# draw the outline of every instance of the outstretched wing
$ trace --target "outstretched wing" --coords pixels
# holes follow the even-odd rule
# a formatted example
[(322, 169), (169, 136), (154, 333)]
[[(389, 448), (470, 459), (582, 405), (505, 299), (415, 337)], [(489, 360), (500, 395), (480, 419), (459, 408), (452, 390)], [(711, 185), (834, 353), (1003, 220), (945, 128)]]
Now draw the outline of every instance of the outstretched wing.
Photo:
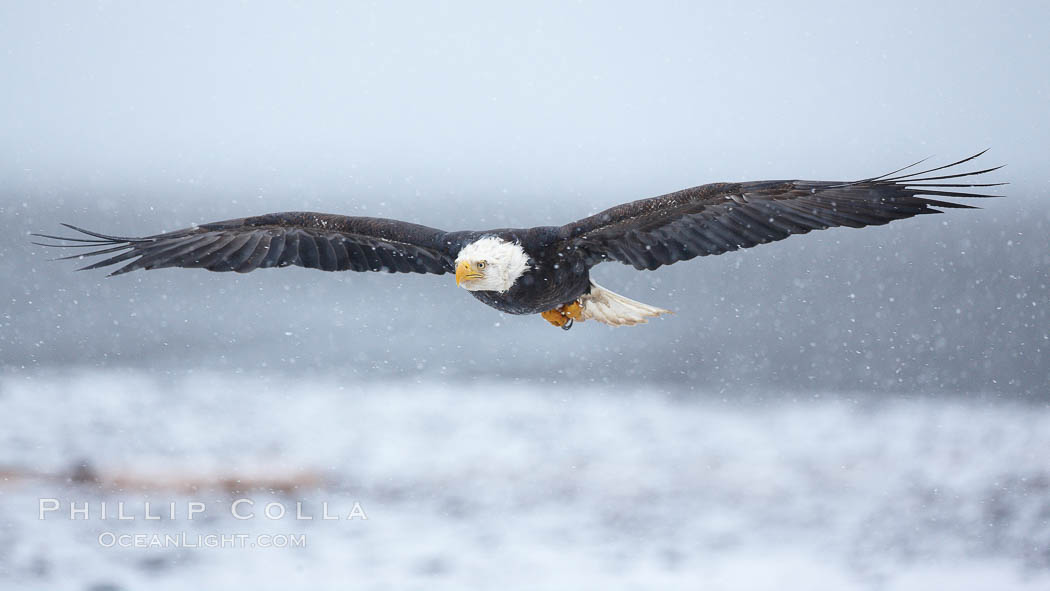
[(984, 174), (1001, 167), (935, 176), (928, 174), (962, 164), (980, 156), (982, 152), (958, 162), (919, 172), (893, 176), (920, 163), (880, 176), (853, 182), (802, 181), (798, 180), (711, 184), (621, 205), (559, 228), (558, 235), (564, 250), (582, 254), (587, 266), (613, 259), (640, 269), (651, 269), (700, 256), (718, 254), (783, 239), (793, 235), (836, 226), (865, 227), (921, 214), (942, 213), (935, 208), (973, 208), (928, 197), (993, 197), (989, 195), (953, 190), (962, 187), (989, 187), (1006, 183), (969, 184), (947, 183), (943, 180)]
[(114, 255), (81, 269), (92, 269), (125, 263), (110, 275), (116, 275), (139, 269), (153, 269), (169, 267), (202, 268), (213, 271), (249, 272), (259, 268), (282, 267), (293, 265), (330, 271), (375, 271), (443, 274), (454, 270), (454, 260), (460, 246), (450, 234), (440, 230), (396, 220), (304, 212), (284, 212), (211, 223), (163, 234), (138, 238), (106, 235), (63, 224), (87, 237), (74, 238), (39, 234), (33, 235), (76, 244), (40, 244), (47, 246), (97, 249), (63, 258), (67, 259), (109, 254)]

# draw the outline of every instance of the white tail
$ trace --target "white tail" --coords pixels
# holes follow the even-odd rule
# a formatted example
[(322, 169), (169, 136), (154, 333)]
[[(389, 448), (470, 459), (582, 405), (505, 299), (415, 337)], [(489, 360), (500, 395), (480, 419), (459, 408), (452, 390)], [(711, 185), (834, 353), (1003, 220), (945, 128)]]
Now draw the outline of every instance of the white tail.
[(582, 296), (580, 300), (582, 307), (582, 320), (592, 319), (613, 326), (622, 326), (646, 323), (648, 318), (671, 313), (669, 310), (654, 307), (630, 299), (605, 289), (592, 281), (590, 293)]

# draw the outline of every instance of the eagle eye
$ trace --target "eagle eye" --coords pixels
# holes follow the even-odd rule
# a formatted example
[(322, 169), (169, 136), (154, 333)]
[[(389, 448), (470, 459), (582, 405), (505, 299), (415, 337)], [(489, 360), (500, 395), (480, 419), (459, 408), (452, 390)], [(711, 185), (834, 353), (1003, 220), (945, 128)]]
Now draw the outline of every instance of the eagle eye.
[(484, 269), (486, 265), (486, 262), (484, 261), (478, 261), (477, 264), (477, 268), (480, 269)]

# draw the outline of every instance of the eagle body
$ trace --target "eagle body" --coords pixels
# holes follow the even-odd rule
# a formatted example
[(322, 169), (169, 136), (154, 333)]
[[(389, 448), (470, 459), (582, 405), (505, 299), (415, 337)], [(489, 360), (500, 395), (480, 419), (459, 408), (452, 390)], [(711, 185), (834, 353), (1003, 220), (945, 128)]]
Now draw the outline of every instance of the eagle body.
[(574, 256), (559, 249), (557, 227), (545, 226), (532, 228), (502, 229), (470, 233), (464, 246), (486, 238), (496, 238), (505, 244), (520, 247), (528, 258), (528, 267), (506, 291), (492, 290), (472, 290), (471, 294), (480, 301), (503, 312), (518, 315), (537, 314), (560, 306), (575, 300), (589, 291), (590, 285), (589, 269), (578, 256)]
[(846, 182), (787, 180), (709, 184), (619, 205), (566, 225), (451, 232), (400, 220), (307, 212), (284, 212), (216, 222), (144, 237), (126, 237), (103, 234), (64, 224), (84, 236), (69, 237), (33, 234), (66, 242), (42, 245), (89, 250), (63, 259), (111, 255), (83, 269), (122, 264), (111, 276), (136, 270), (175, 267), (244, 272), (262, 268), (297, 266), (328, 271), (383, 271), (391, 273), (455, 274), (457, 285), (469, 290), (476, 299), (502, 312), (519, 315), (539, 313), (552, 324), (565, 328), (589, 319), (612, 325), (638, 324), (669, 311), (616, 295), (593, 282), (589, 271), (601, 262), (616, 261), (644, 271), (702, 256), (716, 255), (830, 227), (867, 227), (950, 208), (974, 208), (940, 198), (993, 197), (971, 189), (1003, 184), (958, 182), (1000, 168), (933, 174), (978, 158), (984, 152), (940, 167), (904, 174), (912, 165), (885, 175)]

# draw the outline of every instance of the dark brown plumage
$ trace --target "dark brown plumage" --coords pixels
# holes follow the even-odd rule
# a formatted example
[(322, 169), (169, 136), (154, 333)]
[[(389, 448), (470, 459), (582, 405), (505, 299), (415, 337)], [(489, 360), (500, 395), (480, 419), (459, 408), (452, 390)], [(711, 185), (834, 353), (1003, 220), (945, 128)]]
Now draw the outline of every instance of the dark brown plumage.
[(710, 184), (620, 205), (564, 226), (449, 232), (396, 220), (299, 212), (279, 213), (217, 222), (143, 238), (111, 236), (66, 225), (90, 238), (35, 235), (75, 243), (49, 246), (99, 248), (70, 258), (113, 255), (83, 269), (93, 269), (123, 263), (112, 276), (143, 268), (187, 267), (240, 272), (293, 265), (324, 270), (381, 271), (443, 274), (454, 270), (457, 255), (464, 246), (488, 236), (520, 245), (530, 259), (530, 268), (506, 292), (475, 291), (474, 295), (490, 306), (512, 313), (534, 313), (574, 301), (590, 291), (589, 268), (610, 259), (648, 270), (683, 260), (745, 248), (816, 230), (839, 226), (864, 227), (922, 214), (940, 213), (939, 208), (972, 208), (935, 198), (967, 198), (992, 196), (957, 189), (995, 186), (1003, 183), (971, 184), (945, 181), (985, 174), (998, 168), (930, 176), (979, 157), (983, 152), (957, 162), (911, 174), (899, 174), (917, 164), (881, 176), (850, 182), (805, 181), (795, 180)]
[(42, 237), (82, 242), (82, 247), (116, 245), (110, 248), (62, 258), (67, 259), (124, 251), (118, 254), (83, 268), (89, 270), (129, 261), (110, 275), (117, 275), (135, 270), (171, 267), (203, 268), (212, 271), (250, 272), (256, 269), (294, 265), (328, 271), (375, 271), (429, 273), (444, 273), (453, 269), (448, 244), (444, 243), (445, 232), (419, 225), (385, 219), (304, 212), (286, 212), (224, 221), (142, 238), (110, 236), (63, 224), (96, 239), (90, 240), (38, 235)]
[(930, 177), (921, 176), (961, 164), (980, 156), (982, 152), (952, 164), (908, 175), (892, 176), (903, 169), (881, 176), (848, 183), (796, 180), (709, 184), (661, 196), (620, 205), (560, 228), (559, 236), (567, 248), (583, 250), (589, 265), (611, 259), (642, 269), (653, 269), (682, 260), (746, 248), (814, 230), (840, 226), (859, 228), (923, 214), (942, 213), (935, 208), (974, 208), (970, 206), (924, 197), (992, 197), (984, 194), (946, 190), (963, 187), (990, 187), (1005, 183), (966, 184), (929, 182), (985, 174), (998, 168)]

